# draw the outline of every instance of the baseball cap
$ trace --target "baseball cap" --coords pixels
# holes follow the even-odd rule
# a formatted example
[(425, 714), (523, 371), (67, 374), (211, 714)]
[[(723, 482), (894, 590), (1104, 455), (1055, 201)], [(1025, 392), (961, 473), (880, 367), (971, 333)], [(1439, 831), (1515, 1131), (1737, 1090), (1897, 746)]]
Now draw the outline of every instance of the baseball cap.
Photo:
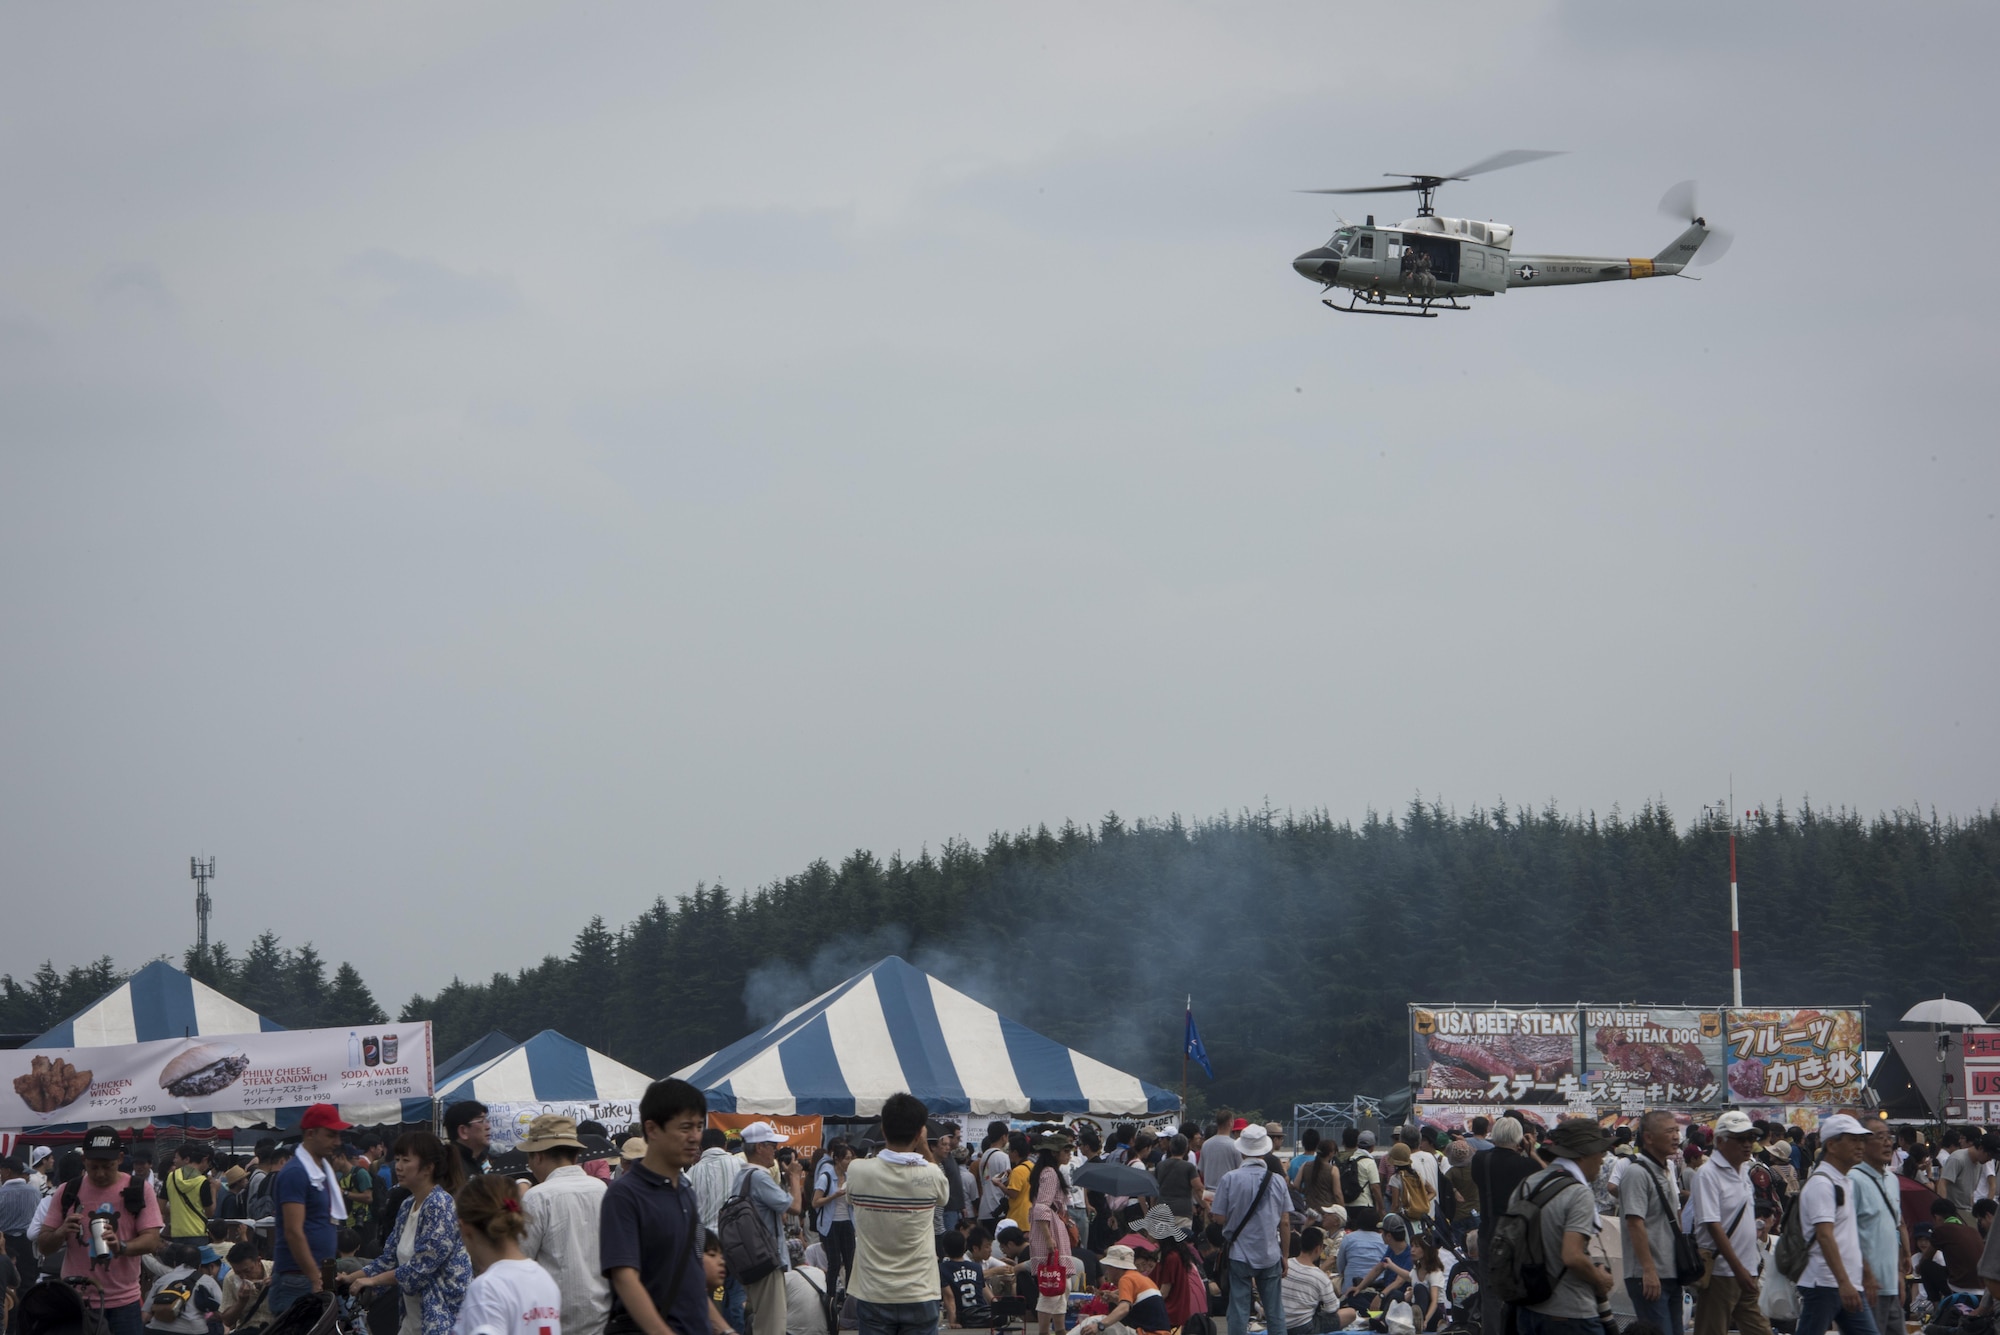
[(51, 1157), (53, 1152), (51, 1148), (46, 1146), (35, 1146), (28, 1151), (28, 1162), (31, 1167), (38, 1165)]
[(1248, 1120), (1244, 1118), (1235, 1118), (1232, 1124), (1232, 1133), (1240, 1135), (1249, 1125)]
[(1017, 1233), (1021, 1231), (1020, 1226), (1017, 1222), (1010, 1218), (1000, 1220), (995, 1227), (995, 1236), (1011, 1231)]
[(756, 1121), (743, 1128), (739, 1137), (745, 1145), (763, 1144), (767, 1143), (776, 1144), (788, 1143), (791, 1136), (777, 1131), (768, 1121)]
[(335, 1106), (329, 1103), (317, 1103), (310, 1106), (303, 1115), (299, 1125), (301, 1130), (325, 1129), (342, 1130), (351, 1129), (351, 1124), (342, 1120)]
[(108, 1126), (90, 1128), (86, 1136), (83, 1154), (86, 1160), (116, 1160), (121, 1157), (123, 1149), (122, 1138), (117, 1130)]
[(222, 1259), (212, 1246), (204, 1244), (199, 1249), (200, 1264), (205, 1265), (219, 1263)]
[(1735, 1136), (1749, 1134), (1756, 1135), (1754, 1126), (1747, 1113), (1740, 1110), (1732, 1109), (1722, 1113), (1714, 1125), (1715, 1134), (1719, 1136)]
[(1819, 1132), (1822, 1143), (1834, 1137), (1846, 1135), (1864, 1135), (1868, 1134), (1859, 1121), (1851, 1115), (1843, 1113), (1836, 1113), (1822, 1119), (1819, 1125)]
[(1375, 1133), (1371, 1130), (1364, 1130), (1359, 1133), (1357, 1144), (1361, 1149), (1373, 1149), (1377, 1143)]
[(1383, 1217), (1380, 1224), (1380, 1231), (1385, 1233), (1400, 1234), (1407, 1231), (1407, 1225), (1405, 1219), (1399, 1214), (1391, 1212)]

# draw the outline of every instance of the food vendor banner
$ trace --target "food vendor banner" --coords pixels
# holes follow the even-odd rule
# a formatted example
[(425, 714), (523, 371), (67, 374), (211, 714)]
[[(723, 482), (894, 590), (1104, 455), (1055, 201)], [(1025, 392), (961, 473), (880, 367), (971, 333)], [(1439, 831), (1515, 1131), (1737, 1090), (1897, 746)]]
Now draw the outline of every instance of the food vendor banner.
[(628, 1128), (638, 1123), (638, 1100), (552, 1101), (534, 1102), (500, 1102), (487, 1105), (491, 1149), (502, 1153), (516, 1150), (535, 1117), (547, 1114), (567, 1116), (577, 1123), (596, 1122), (605, 1127), (608, 1139), (618, 1143)]
[(1967, 1030), (1961, 1038), (1964, 1081), (1965, 1119), (1988, 1125), (2000, 1119), (2000, 1030)]
[(198, 1112), (227, 1112), (302, 1106), (320, 1102), (356, 1104), (431, 1096), (433, 1078), (430, 1022), (411, 1022), (353, 1028), (296, 1030), (163, 1040), (121, 1045), (0, 1051), (0, 1126), (22, 1129), (57, 1123), (89, 1123)]
[(1834, 1105), (1859, 1102), (1865, 1094), (1866, 1082), (1863, 1061), (1864, 1009), (1735, 1009), (1723, 1011), (1727, 1055), (1726, 1080), (1731, 1104), (1798, 1104)]
[(1573, 1104), (1583, 1096), (1579, 1073), (1579, 1010), (1575, 1007), (1488, 1008), (1411, 1005), (1412, 1069), (1418, 1088), (1418, 1104)]
[(1615, 1007), (1583, 1007), (1584, 1082), (1591, 1102), (1616, 1105), (1707, 1105), (1724, 1103), (1725, 1081), (1723, 1027), (1721, 1011), (1633, 1006)]

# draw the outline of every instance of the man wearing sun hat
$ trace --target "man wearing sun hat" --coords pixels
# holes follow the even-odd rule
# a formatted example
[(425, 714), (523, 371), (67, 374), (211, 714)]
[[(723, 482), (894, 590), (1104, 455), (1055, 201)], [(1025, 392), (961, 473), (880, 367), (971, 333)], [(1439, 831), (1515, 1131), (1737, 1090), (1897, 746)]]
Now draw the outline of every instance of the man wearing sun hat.
[(1861, 1160), (1867, 1133), (1855, 1117), (1837, 1112), (1819, 1121), (1822, 1157), (1800, 1189), (1796, 1210), (1808, 1240), (1808, 1264), (1797, 1280), (1801, 1301), (1797, 1335), (1823, 1335), (1835, 1323), (1845, 1335), (1879, 1335), (1873, 1313), (1863, 1295), (1870, 1280), (1860, 1248), (1855, 1193), (1858, 1185), (1848, 1175)]
[(1519, 1335), (1601, 1335), (1604, 1325), (1599, 1311), (1614, 1287), (1611, 1273), (1594, 1262), (1587, 1249), (1601, 1231), (1592, 1184), (1614, 1139), (1592, 1118), (1572, 1118), (1563, 1120), (1545, 1142), (1555, 1156), (1553, 1164), (1523, 1180), (1513, 1195), (1519, 1201), (1533, 1194), (1542, 1204), (1540, 1219), (1542, 1255), (1550, 1267), (1561, 1266), (1550, 1297), (1542, 1303), (1515, 1309)]
[(1246, 1126), (1235, 1143), (1242, 1165), (1226, 1175), (1217, 1186), (1210, 1210), (1212, 1221), (1223, 1226), (1230, 1279), (1227, 1319), (1229, 1335), (1247, 1335), (1253, 1284), (1265, 1310), (1269, 1330), (1283, 1330), (1282, 1273), (1290, 1242), (1289, 1191), (1265, 1160), (1273, 1151), (1272, 1138), (1262, 1126)]
[(1148, 1334), (1172, 1330), (1174, 1326), (1161, 1291), (1146, 1272), (1152, 1265), (1151, 1259), (1136, 1253), (1130, 1245), (1118, 1244), (1108, 1248), (1099, 1263), (1109, 1279), (1116, 1274), (1116, 1303), (1106, 1314), (1087, 1318), (1077, 1325), (1077, 1335), (1086, 1335), (1101, 1330), (1127, 1329)]
[(540, 1264), (555, 1282), (562, 1298), (561, 1329), (566, 1335), (601, 1335), (610, 1310), (610, 1285), (602, 1276), (600, 1261), (600, 1221), (607, 1184), (585, 1172), (576, 1161), (585, 1148), (572, 1118), (555, 1113), (534, 1116), (517, 1147), (527, 1155), (529, 1171), (536, 1180), (520, 1201), (528, 1228), (521, 1244), (525, 1257)]

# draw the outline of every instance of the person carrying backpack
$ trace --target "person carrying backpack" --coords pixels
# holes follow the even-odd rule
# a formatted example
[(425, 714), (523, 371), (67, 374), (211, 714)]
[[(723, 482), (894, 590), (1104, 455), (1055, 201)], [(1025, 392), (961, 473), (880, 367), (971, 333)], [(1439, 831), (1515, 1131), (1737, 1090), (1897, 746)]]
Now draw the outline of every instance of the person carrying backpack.
[(161, 1257), (172, 1267), (155, 1282), (146, 1302), (146, 1329), (166, 1335), (222, 1335), (222, 1293), (216, 1278), (223, 1258), (211, 1247), (176, 1242), (166, 1246)]
[[(100, 1308), (111, 1335), (138, 1335), (143, 1323), (141, 1311), (141, 1256), (161, 1248), (163, 1218), (150, 1184), (133, 1180), (118, 1167), (124, 1148), (122, 1135), (108, 1125), (89, 1129), (83, 1150), (84, 1176), (66, 1183), (57, 1195), (34, 1242), (40, 1255), (62, 1254), (62, 1277), (91, 1280), (86, 1299), (91, 1307)], [(93, 1238), (101, 1232), (103, 1255), (93, 1257)]]
[[(1381, 1176), (1373, 1157), (1375, 1133), (1350, 1127), (1342, 1132), (1343, 1150), (1339, 1160), (1338, 1172), (1342, 1198), (1348, 1213), (1349, 1227), (1374, 1229), (1379, 1222), (1384, 1206)], [(1366, 1212), (1358, 1217), (1356, 1211)]]
[(1613, 1281), (1610, 1271), (1594, 1262), (1587, 1251), (1601, 1229), (1591, 1185), (1613, 1140), (1589, 1117), (1563, 1120), (1544, 1142), (1555, 1158), (1551, 1166), (1523, 1180), (1496, 1223), (1483, 1299), (1507, 1303), (1512, 1308), (1519, 1335), (1603, 1335)]
[(737, 1174), (731, 1195), (718, 1212), (718, 1232), (731, 1273), (737, 1276), (745, 1289), (753, 1335), (785, 1335), (787, 1312), (785, 1274), (791, 1264), (784, 1244), (784, 1215), (801, 1210), (803, 1190), (803, 1166), (788, 1152), (782, 1187), (771, 1171), (778, 1165), (779, 1147), (791, 1139), (764, 1120), (743, 1127), (744, 1166)]
[(1798, 1249), (1794, 1244), (1802, 1237), (1805, 1244), (1805, 1262), (1795, 1275), (1801, 1298), (1798, 1335), (1822, 1335), (1836, 1323), (1844, 1335), (1878, 1335), (1875, 1321), (1862, 1291), (1876, 1282), (1863, 1263), (1856, 1216), (1855, 1185), (1847, 1175), (1861, 1161), (1867, 1133), (1858, 1120), (1847, 1114), (1834, 1114), (1821, 1120), (1819, 1132), (1823, 1158), (1812, 1170), (1785, 1221), (1779, 1249), (1779, 1265), (1789, 1273)]

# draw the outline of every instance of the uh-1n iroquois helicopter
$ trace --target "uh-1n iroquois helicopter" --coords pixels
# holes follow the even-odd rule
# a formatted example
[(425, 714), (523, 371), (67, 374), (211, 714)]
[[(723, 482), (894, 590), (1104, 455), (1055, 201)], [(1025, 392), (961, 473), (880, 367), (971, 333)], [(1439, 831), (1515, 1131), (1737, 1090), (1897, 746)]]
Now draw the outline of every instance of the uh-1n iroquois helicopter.
[(1605, 258), (1569, 255), (1523, 255), (1514, 253), (1511, 225), (1435, 216), (1433, 194), (1444, 183), (1558, 155), (1547, 151), (1510, 149), (1447, 175), (1389, 173), (1405, 183), (1366, 187), (1306, 191), (1315, 194), (1419, 193), (1419, 215), (1392, 226), (1378, 226), (1372, 214), (1363, 225), (1343, 223), (1327, 244), (1297, 256), (1293, 269), (1327, 291), (1337, 287), (1350, 291), (1347, 305), (1322, 297), (1328, 308), (1348, 313), (1433, 318), (1440, 310), (1469, 310), (1457, 299), (1501, 294), (1513, 289), (1680, 275), (1699, 252), (1704, 265), (1722, 257), (1731, 238), (1696, 214), (1693, 181), (1674, 186), (1661, 201), (1661, 211), (1686, 220), (1686, 230), (1653, 258)]

